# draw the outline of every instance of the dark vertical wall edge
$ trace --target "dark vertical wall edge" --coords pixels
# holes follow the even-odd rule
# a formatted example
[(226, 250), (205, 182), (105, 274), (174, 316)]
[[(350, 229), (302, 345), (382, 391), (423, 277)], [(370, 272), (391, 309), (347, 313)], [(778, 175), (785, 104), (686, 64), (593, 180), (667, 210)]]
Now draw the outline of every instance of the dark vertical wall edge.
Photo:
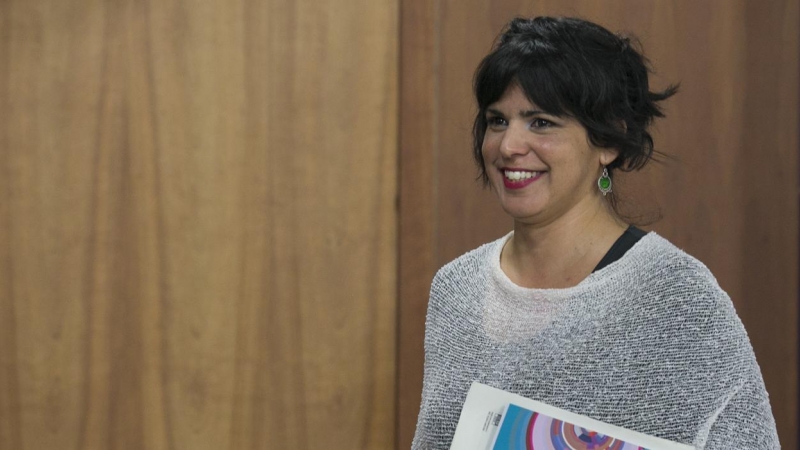
[(400, 77), (399, 222), (398, 306), (396, 447), (401, 450), (410, 448), (416, 425), (422, 386), (424, 327), (429, 287), (435, 270), (435, 197), (434, 193), (435, 145), (435, 98), (436, 74), (434, 63), (436, 49), (435, 0), (401, 0), (400, 5)]

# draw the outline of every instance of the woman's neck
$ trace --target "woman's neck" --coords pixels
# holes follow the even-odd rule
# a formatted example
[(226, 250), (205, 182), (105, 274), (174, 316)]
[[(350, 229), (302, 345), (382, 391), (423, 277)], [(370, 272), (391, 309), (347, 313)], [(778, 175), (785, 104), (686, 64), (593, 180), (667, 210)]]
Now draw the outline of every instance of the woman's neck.
[(501, 255), (501, 267), (506, 274), (515, 284), (530, 288), (565, 288), (575, 286), (588, 276), (613, 244), (626, 231), (627, 225), (618, 218), (604, 204), (600, 203), (595, 207), (575, 209), (553, 221), (545, 224), (527, 223), (516, 221), (513, 236), (506, 244)]

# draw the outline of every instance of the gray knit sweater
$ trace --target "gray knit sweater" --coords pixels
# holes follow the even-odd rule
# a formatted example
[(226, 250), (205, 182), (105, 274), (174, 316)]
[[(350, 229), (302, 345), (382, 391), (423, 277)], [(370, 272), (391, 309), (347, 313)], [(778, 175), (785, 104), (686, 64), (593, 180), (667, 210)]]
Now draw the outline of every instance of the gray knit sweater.
[(511, 234), (470, 252), (443, 267), (433, 280), (426, 324), (424, 387), (413, 449), (448, 449), (471, 381), (477, 381), (602, 421), (702, 449), (776, 449), (779, 445), (768, 396), (748, 338), (730, 300), (704, 265), (651, 231), (630, 249), (621, 259), (592, 274), (575, 287), (564, 289), (526, 289), (513, 284), (500, 269), (500, 252)]

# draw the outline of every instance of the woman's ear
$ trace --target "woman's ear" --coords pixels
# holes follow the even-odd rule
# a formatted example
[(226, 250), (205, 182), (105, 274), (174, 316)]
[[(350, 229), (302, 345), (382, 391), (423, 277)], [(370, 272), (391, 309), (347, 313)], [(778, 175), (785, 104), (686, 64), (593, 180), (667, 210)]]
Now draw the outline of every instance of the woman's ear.
[(600, 161), (601, 165), (606, 166), (612, 163), (619, 155), (618, 149), (614, 148), (600, 148)]
[[(619, 151), (617, 148), (609, 147), (607, 148), (599, 148), (601, 153), (600, 158), (600, 162), (603, 166), (607, 166), (617, 159), (619, 155)], [(627, 123), (621, 119), (617, 121), (617, 125), (624, 134), (627, 132)]]

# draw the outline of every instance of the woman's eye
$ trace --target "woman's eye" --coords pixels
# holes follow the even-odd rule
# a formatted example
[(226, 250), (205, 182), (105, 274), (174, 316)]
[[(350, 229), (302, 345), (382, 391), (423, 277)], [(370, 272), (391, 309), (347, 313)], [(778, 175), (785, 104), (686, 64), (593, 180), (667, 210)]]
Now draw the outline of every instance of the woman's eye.
[(537, 118), (532, 121), (531, 126), (533, 128), (545, 128), (549, 127), (553, 125), (553, 123), (545, 119), (539, 118)]
[(501, 127), (506, 125), (506, 120), (501, 117), (494, 116), (488, 118), (487, 121), (488, 126), (494, 128)]

